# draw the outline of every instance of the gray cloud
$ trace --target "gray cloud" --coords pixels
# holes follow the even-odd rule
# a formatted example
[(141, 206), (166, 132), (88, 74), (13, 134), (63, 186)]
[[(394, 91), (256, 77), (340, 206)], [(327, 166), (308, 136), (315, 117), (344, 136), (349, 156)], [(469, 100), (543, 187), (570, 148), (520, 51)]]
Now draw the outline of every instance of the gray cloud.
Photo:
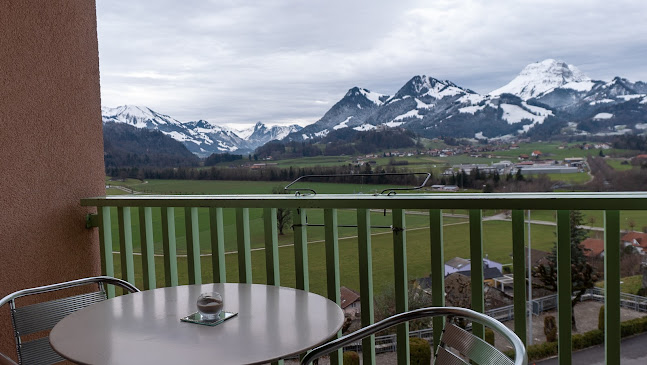
[(288, 0), (266, 1), (174, 1), (170, 0), (142, 1), (97, 0), (102, 96), (103, 105), (142, 104), (182, 120), (206, 119), (216, 123), (247, 124), (262, 121), (268, 123), (311, 123), (319, 118), (353, 86), (365, 87), (377, 92), (392, 94), (414, 75), (423, 74), (449, 80), (484, 94), (507, 83), (528, 63), (554, 57), (575, 65), (594, 79), (608, 79), (618, 75), (634, 80), (647, 80), (647, 69), (644, 62), (647, 51), (646, 26), (647, 3), (641, 0), (599, 1), (434, 1), (310, 1)]

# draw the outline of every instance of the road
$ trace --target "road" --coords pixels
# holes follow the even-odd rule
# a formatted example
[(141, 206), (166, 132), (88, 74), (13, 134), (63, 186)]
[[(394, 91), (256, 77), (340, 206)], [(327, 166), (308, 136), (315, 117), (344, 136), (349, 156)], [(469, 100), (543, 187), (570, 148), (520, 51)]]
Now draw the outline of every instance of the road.
[[(621, 343), (621, 365), (642, 365), (647, 364), (647, 347), (644, 345), (647, 344), (647, 333), (643, 333), (629, 338), (623, 339)], [(573, 353), (572, 358), (572, 364), (601, 365), (605, 365), (604, 345), (599, 345), (579, 351)], [(558, 365), (557, 357), (537, 362), (531, 362), (531, 364), (542, 365)]]

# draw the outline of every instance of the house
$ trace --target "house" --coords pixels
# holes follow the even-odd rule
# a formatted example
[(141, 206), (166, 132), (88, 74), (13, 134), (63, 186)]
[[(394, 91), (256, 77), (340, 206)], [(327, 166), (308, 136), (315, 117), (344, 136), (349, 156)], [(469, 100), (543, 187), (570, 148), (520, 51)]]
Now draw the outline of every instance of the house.
[(647, 252), (647, 233), (637, 232), (633, 231), (621, 236), (621, 240), (623, 247), (631, 246), (635, 248), (637, 252), (643, 255)]
[(579, 244), (584, 248), (583, 252), (586, 257), (591, 258), (600, 258), (604, 257), (604, 240), (600, 239), (588, 238), (583, 241)]
[(542, 152), (538, 150), (536, 150), (531, 153), (532, 158), (533, 157), (540, 157), (542, 154)]
[[(490, 286), (495, 286), (495, 279), (501, 277), (503, 275), (500, 269), (496, 267), (485, 267), (484, 265), (483, 276), (484, 282)], [(471, 277), (471, 270), (464, 270), (456, 272), (456, 273), (464, 276)]]
[(572, 167), (582, 167), (585, 162), (584, 158), (578, 158), (572, 157), (574, 158), (564, 158), (564, 163)]
[(520, 154), (518, 158), (520, 160), (526, 160), (530, 157), (526, 154)]
[(360, 295), (355, 291), (344, 286), (340, 287), (340, 306), (344, 312), (345, 316), (355, 317), (358, 316), (361, 310), (360, 305)]
[[(458, 257), (455, 257), (445, 263), (445, 277), (446, 277), (454, 273), (466, 272), (471, 270), (471, 264), (470, 260)], [(497, 277), (502, 276), (502, 264), (491, 260), (490, 261), (487, 257), (483, 259), (484, 274), (486, 271), (489, 276), (495, 274), (495, 271), (489, 269), (494, 269), (499, 272)]]
[(456, 272), (465, 270), (469, 270), (471, 266), (469, 260), (458, 257), (455, 257), (445, 263), (445, 277), (446, 277)]

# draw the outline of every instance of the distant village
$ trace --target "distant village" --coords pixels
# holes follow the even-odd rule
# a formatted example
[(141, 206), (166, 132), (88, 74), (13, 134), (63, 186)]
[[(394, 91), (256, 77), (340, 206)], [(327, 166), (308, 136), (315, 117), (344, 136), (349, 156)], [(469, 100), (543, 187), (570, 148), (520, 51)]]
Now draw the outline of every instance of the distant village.
[[(527, 154), (519, 154), (516, 161), (504, 160), (490, 164), (462, 164), (454, 165), (444, 171), (443, 175), (451, 175), (461, 171), (468, 173), (475, 169), (485, 173), (516, 174), (519, 169), (522, 175), (539, 174), (568, 174), (588, 171), (585, 158), (575, 157), (558, 160), (547, 158), (539, 149)], [(360, 166), (377, 164), (377, 159), (381, 157), (408, 157), (424, 155), (433, 157), (468, 156), (475, 158), (496, 158), (496, 152), (515, 150), (519, 149), (519, 144), (492, 143), (485, 145), (462, 145), (443, 148), (437, 148), (425, 150), (397, 151), (397, 150), (385, 152), (381, 154), (369, 154), (355, 157), (353, 162)], [(279, 164), (273, 161), (272, 156), (268, 156), (261, 162), (250, 162), (242, 165), (251, 169), (259, 169), (275, 167)], [(608, 150), (612, 148), (608, 143), (584, 143), (576, 148), (584, 150)], [(565, 144), (556, 148), (560, 150), (568, 148)]]

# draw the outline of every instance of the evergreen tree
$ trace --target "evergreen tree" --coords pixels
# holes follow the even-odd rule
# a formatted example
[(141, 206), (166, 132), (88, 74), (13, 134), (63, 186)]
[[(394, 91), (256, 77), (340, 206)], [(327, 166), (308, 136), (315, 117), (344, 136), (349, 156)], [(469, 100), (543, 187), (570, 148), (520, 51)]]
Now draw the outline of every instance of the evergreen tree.
[[(593, 288), (598, 279), (596, 271), (586, 260), (585, 252), (587, 249), (581, 246), (581, 242), (587, 238), (588, 232), (581, 227), (583, 222), (583, 217), (581, 211), (570, 211), (570, 218), (571, 273), (572, 285), (572, 291), (577, 293), (571, 302), (572, 310), (572, 327), (577, 332), (577, 328), (574, 313), (574, 306), (579, 301), (587, 289)], [(553, 291), (557, 291), (557, 243), (555, 243), (551, 253), (547, 258), (549, 263), (540, 265), (533, 269), (533, 276), (537, 278), (541, 281), (541, 285), (537, 286)]]

